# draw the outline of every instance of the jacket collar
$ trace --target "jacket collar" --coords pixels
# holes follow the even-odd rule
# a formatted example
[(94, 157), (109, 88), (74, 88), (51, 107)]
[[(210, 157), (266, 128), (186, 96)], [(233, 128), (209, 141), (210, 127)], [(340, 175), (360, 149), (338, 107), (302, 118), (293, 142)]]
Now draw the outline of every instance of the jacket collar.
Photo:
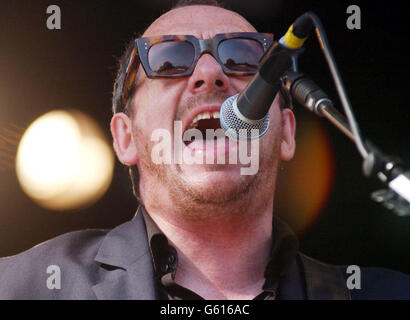
[[(282, 287), (289, 282), (285, 279), (289, 277), (289, 273), (295, 274), (295, 261), (298, 248), (298, 241), (292, 229), (283, 221), (277, 217), (273, 218), (272, 240), (270, 258), (265, 270), (265, 282), (262, 289), (272, 293), (277, 296), (279, 285)], [(143, 206), (140, 210), (144, 219), (148, 238), (148, 242), (151, 253), (155, 275), (165, 288), (175, 285), (174, 280), (178, 265), (178, 255), (174, 247), (169, 244), (167, 238), (158, 227), (147, 212)]]
[(154, 275), (151, 256), (147, 242), (147, 236), (141, 210), (139, 207), (133, 219), (113, 229), (107, 234), (102, 243), (94, 260), (100, 264), (100, 282), (93, 286), (92, 288), (98, 299), (126, 299), (149, 300), (156, 299), (156, 295)]
[[(157, 293), (157, 285), (149, 243), (143, 215), (143, 208), (141, 205), (133, 219), (119, 226), (108, 232), (101, 245), (95, 258), (95, 261), (100, 264), (100, 282), (93, 286), (92, 288), (98, 299), (107, 299), (112, 300), (117, 299), (154, 300), (158, 298)], [(265, 289), (275, 286), (279, 278), (283, 278), (290, 264), (294, 261), (298, 245), (295, 237), (291, 229), (283, 222), (279, 219), (274, 219), (273, 229), (272, 256), (270, 261), (265, 271), (265, 276), (268, 280), (265, 284)]]

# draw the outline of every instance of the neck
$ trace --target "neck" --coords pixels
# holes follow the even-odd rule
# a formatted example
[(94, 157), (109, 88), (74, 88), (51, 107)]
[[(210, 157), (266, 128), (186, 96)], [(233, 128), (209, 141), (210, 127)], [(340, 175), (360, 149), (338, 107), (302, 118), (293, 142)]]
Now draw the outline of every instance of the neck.
[(240, 214), (236, 215), (234, 206), (228, 214), (225, 209), (220, 216), (213, 214), (212, 218), (204, 220), (185, 220), (174, 210), (158, 212), (156, 205), (145, 204), (146, 208), (157, 225), (167, 237), (172, 245), (177, 249), (179, 262), (176, 278), (176, 282), (183, 286), (192, 290), (203, 297), (209, 299), (246, 299), (255, 297), (261, 290), (264, 280), (264, 271), (269, 259), (271, 245), (273, 200), (268, 205), (263, 201), (253, 203), (249, 201), (246, 214), (239, 208)]

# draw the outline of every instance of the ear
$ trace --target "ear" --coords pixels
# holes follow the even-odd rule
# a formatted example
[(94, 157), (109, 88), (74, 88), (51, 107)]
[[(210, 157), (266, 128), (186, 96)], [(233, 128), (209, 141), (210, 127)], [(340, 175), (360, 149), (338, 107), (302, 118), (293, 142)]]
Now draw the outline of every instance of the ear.
[(135, 146), (132, 134), (132, 123), (130, 118), (124, 113), (115, 113), (112, 118), (110, 125), (111, 131), (113, 138), (113, 145), (118, 158), (123, 165), (132, 165), (137, 163), (138, 159), (138, 155), (136, 146)]
[(288, 161), (292, 159), (294, 155), (296, 146), (295, 138), (296, 122), (295, 117), (293, 113), (290, 109), (283, 109), (282, 112), (282, 137), (280, 155), (281, 160)]

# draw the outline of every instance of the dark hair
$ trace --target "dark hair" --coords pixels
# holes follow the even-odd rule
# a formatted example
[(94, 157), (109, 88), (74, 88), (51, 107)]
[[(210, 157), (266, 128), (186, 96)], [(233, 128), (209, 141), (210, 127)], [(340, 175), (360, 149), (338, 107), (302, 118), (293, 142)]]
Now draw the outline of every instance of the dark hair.
[[(113, 90), (112, 105), (113, 113), (123, 112), (130, 116), (131, 112), (128, 107), (135, 93), (135, 81), (133, 86), (130, 91), (127, 106), (123, 105), (122, 96), (121, 98), (128, 63), (134, 47), (134, 39), (132, 39), (126, 46), (124, 53), (118, 61), (118, 70), (115, 81)], [(217, 0), (179, 0), (170, 10), (183, 7), (197, 5), (204, 5), (217, 7), (226, 9), (227, 7)], [(139, 191), (139, 173), (136, 165), (129, 166), (129, 174), (132, 185), (133, 193), (137, 200), (141, 203), (142, 201)], [(281, 108), (286, 107), (289, 103), (282, 93), (280, 96), (280, 104)]]

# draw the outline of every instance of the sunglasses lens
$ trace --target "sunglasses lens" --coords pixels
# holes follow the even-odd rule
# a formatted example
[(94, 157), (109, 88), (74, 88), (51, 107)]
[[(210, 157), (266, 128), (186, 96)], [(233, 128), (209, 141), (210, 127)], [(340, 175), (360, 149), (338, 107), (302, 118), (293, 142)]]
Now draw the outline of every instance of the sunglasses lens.
[(194, 59), (195, 51), (194, 47), (190, 43), (186, 42), (178, 41), (166, 41), (153, 45), (150, 49), (148, 55), (148, 61), (151, 69), (156, 73), (162, 75), (169, 75), (180, 74), (186, 71), (191, 65)]
[(218, 48), (218, 54), (220, 59), (225, 66), (229, 69), (233, 71), (244, 72), (253, 72), (257, 71), (259, 61), (263, 55), (264, 51), (262, 45), (258, 41), (250, 39), (235, 38), (233, 39), (229, 39), (221, 42)]

